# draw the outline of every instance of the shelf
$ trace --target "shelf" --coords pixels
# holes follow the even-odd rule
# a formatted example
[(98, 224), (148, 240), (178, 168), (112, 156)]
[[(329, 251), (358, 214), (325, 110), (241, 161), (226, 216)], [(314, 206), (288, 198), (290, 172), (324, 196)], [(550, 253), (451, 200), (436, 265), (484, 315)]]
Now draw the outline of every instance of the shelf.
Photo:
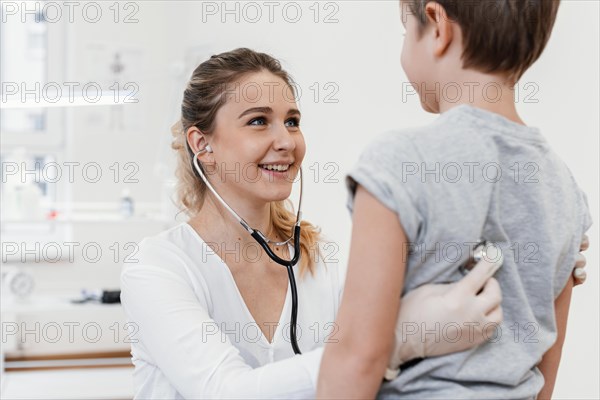
[[(104, 91), (98, 100), (94, 102), (85, 99), (81, 96), (74, 96), (71, 100), (68, 95), (61, 98), (55, 102), (43, 101), (36, 102), (32, 101), (7, 100), (7, 101), (0, 103), (0, 108), (4, 110), (9, 109), (45, 108), (70, 107), (110, 106), (115, 105), (137, 104), (137, 102), (127, 101), (124, 100), (131, 96), (131, 93), (127, 91)], [(116, 95), (117, 99), (115, 102), (115, 96)]]
[(153, 222), (162, 223), (178, 223), (183, 221), (178, 221), (164, 217), (154, 216), (134, 216), (130, 217), (114, 216), (91, 217), (79, 216), (77, 217), (49, 219), (3, 219), (0, 223), (1, 225), (30, 224), (60, 224), (83, 223), (132, 223), (130, 222), (143, 223)]
[[(184, 215), (179, 215), (177, 220), (174, 216), (167, 216), (163, 214), (161, 204), (140, 202), (135, 204), (136, 213), (128, 218), (119, 212), (119, 205), (112, 202), (91, 202), (89, 203), (74, 203), (69, 205), (61, 204), (54, 205), (59, 211), (58, 215), (54, 218), (9, 218), (2, 217), (0, 220), (0, 225), (26, 225), (33, 224), (37, 225), (48, 224), (56, 224), (105, 223), (109, 224), (118, 223), (169, 223), (176, 224), (184, 221)], [(60, 210), (70, 210), (60, 212)]]
[(132, 368), (93, 368), (62, 370), (15, 372), (7, 372), (2, 375), (2, 398), (20, 399), (45, 398), (76, 399), (130, 399), (134, 397), (133, 388)]

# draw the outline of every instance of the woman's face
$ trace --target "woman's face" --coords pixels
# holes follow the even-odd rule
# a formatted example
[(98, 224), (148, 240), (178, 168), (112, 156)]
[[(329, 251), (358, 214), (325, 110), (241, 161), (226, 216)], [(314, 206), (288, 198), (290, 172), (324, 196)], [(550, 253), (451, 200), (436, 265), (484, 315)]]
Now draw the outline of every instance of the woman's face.
[(210, 179), (231, 195), (257, 202), (267, 202), (284, 200), (290, 196), (292, 187), (305, 154), (305, 142), (299, 126), (300, 114), (292, 91), (283, 80), (267, 71), (246, 75), (227, 90), (228, 101), (217, 111), (214, 133), (206, 138), (212, 149), (213, 166), (205, 164), (207, 171), (213, 171), (214, 178)]

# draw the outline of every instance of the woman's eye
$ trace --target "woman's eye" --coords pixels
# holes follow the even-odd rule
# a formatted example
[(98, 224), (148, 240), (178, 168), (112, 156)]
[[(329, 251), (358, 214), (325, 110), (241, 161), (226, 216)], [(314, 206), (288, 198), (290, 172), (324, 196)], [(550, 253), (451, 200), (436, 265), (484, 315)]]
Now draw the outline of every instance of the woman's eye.
[(298, 127), (300, 124), (300, 120), (297, 118), (291, 118), (287, 120), (285, 124), (289, 127)]
[(255, 118), (251, 120), (250, 120), (248, 124), (251, 125), (263, 125), (266, 123), (266, 119), (263, 117), (257, 117), (259, 118)]

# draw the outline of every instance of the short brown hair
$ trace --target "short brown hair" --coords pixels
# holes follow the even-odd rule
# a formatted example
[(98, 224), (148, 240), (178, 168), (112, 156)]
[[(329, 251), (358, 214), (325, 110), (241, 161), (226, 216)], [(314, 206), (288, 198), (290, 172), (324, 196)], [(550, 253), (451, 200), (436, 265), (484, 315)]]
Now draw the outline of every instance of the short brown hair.
[[(541, 55), (549, 39), (556, 17), (560, 0), (436, 0), (444, 8), (449, 18), (460, 26), (463, 35), (464, 45), (462, 57), (464, 68), (473, 68), (487, 72), (505, 72), (516, 82), (523, 74)], [(402, 0), (403, 6), (407, 6), (411, 13), (416, 16), (422, 33), (427, 24), (425, 6), (432, 0)]]

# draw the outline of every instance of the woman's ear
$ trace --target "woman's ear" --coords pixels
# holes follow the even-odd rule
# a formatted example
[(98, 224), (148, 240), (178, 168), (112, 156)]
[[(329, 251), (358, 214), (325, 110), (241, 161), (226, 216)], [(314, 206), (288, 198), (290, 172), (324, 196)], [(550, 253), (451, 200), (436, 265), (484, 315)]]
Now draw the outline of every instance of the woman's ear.
[(443, 56), (453, 40), (453, 23), (448, 16), (443, 6), (436, 2), (432, 1), (426, 4), (425, 9), (425, 15), (429, 24), (431, 24), (433, 28), (433, 33), (435, 36), (434, 57), (439, 57)]
[[(187, 142), (194, 155), (208, 146), (206, 135), (200, 131), (197, 127), (193, 126), (187, 130), (186, 136)], [(205, 151), (198, 155), (199, 160), (204, 163), (210, 163), (214, 162), (213, 152)]]

